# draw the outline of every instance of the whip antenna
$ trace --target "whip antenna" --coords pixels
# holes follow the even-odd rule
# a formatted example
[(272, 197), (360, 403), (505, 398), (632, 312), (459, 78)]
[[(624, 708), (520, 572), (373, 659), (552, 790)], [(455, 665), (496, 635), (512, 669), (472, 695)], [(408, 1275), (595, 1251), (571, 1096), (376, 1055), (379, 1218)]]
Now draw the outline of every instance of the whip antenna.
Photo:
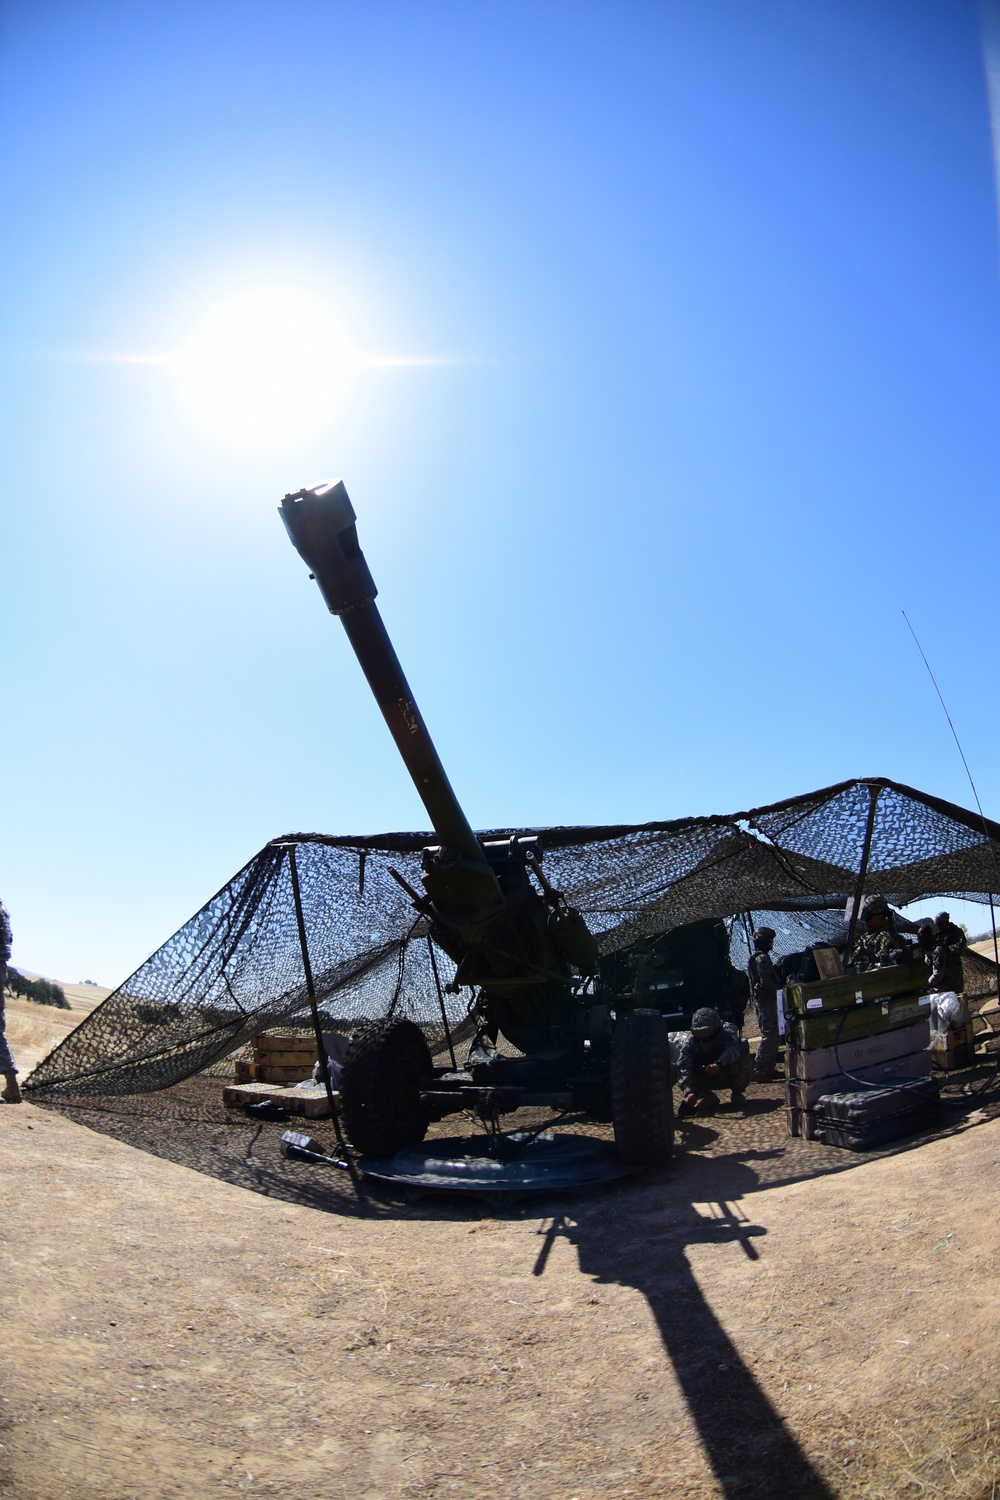
[[(936, 679), (914, 629), (904, 609), (902, 614), (929, 676), (952, 734), (966, 773), (983, 827), (984, 836), (990, 853), (994, 872), (994, 887), (1000, 890), (1000, 874), (998, 870), (996, 854), (974, 780), (955, 727)], [(1000, 963), (993, 890), (989, 894), (989, 899), (995, 966), (1000, 976)], [(981, 1093), (988, 1087), (1000, 1067), (1000, 1052), (998, 1052), (997, 1063), (983, 1085), (969, 1093)], [(998, 984), (998, 999), (1000, 999), (1000, 984)]]
[[(930, 678), (950, 729), (963, 764), (984, 829), (984, 834), (992, 847), (985, 818), (976, 786), (958, 735), (939, 686), (906, 612), (902, 610), (902, 614)], [(997, 873), (996, 859), (994, 854), (994, 872)]]

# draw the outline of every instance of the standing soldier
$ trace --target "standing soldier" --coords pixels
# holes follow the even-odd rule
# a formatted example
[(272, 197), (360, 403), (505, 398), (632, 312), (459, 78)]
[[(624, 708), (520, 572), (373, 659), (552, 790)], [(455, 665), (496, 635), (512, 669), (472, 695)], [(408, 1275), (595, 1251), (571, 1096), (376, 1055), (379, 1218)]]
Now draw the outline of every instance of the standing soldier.
[(880, 895), (867, 898), (862, 908), (861, 917), (864, 931), (854, 944), (851, 959), (855, 971), (859, 973), (896, 964), (902, 961), (906, 946), (905, 941), (896, 931), (891, 911), (886, 899)]
[(964, 931), (950, 920), (949, 912), (942, 911), (935, 918), (933, 965), (930, 986), (934, 991), (951, 991), (961, 994), (964, 988), (962, 953), (967, 941)]
[(754, 1081), (761, 1083), (770, 1082), (775, 1078), (779, 1043), (777, 992), (780, 985), (770, 954), (776, 935), (774, 930), (768, 927), (760, 927), (753, 932), (754, 950), (748, 962), (748, 972), (752, 997), (760, 1030), (760, 1038), (755, 1057)]
[(7, 967), (11, 954), (12, 934), (9, 915), (0, 901), (0, 1074), (4, 1076), (5, 1085), (0, 1097), (6, 1103), (19, 1103), (23, 1101), (17, 1078), (17, 1070), (5, 1034), (5, 1023), (4, 995), (7, 973)]
[(933, 924), (929, 921), (923, 921), (918, 925), (916, 936), (917, 952), (916, 957), (922, 958), (929, 968), (933, 969), (934, 953), (937, 943)]

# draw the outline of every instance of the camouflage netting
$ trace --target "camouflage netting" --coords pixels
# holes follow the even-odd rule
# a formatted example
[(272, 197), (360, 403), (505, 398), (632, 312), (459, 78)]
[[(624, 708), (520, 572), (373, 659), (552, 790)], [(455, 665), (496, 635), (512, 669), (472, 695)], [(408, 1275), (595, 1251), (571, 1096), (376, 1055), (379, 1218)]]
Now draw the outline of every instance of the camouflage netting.
[[(325, 1029), (346, 1029), (367, 1018), (406, 1014), (424, 1026), (435, 1048), (443, 1044), (442, 1003), (455, 1033), (468, 1035), (468, 995), (439, 997), (425, 919), (416, 920), (408, 898), (390, 873), (390, 866), (419, 889), (421, 848), (434, 838), (424, 833), (348, 838), (301, 834), (271, 842), (38, 1066), (24, 1085), (35, 1097), (130, 1094), (159, 1090), (212, 1066), (267, 1028), (310, 1026), (286, 845), (294, 842), (310, 956)], [(779, 953), (843, 935), (845, 902), (855, 893), (871, 810), (874, 806), (865, 894), (882, 893), (896, 908), (931, 895), (984, 902), (996, 891), (1000, 828), (959, 807), (883, 779), (849, 782), (742, 814), (639, 825), (539, 829), (548, 877), (586, 916), (604, 954), (689, 921), (712, 916), (730, 919), (738, 965), (749, 924), (765, 921), (779, 931)], [(436, 948), (433, 955), (442, 987), (454, 976), (454, 965)], [(993, 965), (981, 963), (980, 992), (992, 986)]]

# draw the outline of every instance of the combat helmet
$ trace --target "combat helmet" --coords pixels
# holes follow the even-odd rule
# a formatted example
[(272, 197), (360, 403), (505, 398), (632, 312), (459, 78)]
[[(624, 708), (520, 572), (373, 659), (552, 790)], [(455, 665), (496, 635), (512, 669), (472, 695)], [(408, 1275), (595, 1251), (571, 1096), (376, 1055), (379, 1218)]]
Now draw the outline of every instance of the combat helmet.
[(691, 1030), (694, 1036), (702, 1040), (707, 1039), (715, 1034), (722, 1026), (722, 1020), (717, 1010), (707, 1007), (702, 1007), (695, 1011), (691, 1020)]
[(764, 944), (771, 945), (775, 941), (776, 935), (775, 930), (769, 927), (763, 926), (755, 929), (753, 933), (753, 941), (756, 947), (760, 948)]

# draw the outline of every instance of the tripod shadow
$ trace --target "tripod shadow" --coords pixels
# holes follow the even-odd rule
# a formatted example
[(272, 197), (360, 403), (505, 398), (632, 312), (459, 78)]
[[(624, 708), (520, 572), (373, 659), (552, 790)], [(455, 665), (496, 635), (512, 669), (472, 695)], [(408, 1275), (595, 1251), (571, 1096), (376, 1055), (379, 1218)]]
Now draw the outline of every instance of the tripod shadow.
[[(544, 1233), (533, 1274), (543, 1276), (555, 1238), (564, 1236), (577, 1248), (580, 1269), (599, 1283), (631, 1286), (645, 1295), (719, 1487), (728, 1500), (755, 1500), (783, 1493), (799, 1500), (834, 1500), (834, 1493), (812, 1465), (721, 1324), (698, 1283), (685, 1252), (694, 1243), (736, 1247), (752, 1262), (760, 1259), (755, 1242), (768, 1231), (746, 1219), (739, 1202), (757, 1187), (757, 1175), (743, 1158), (683, 1158), (647, 1198), (645, 1211), (628, 1215), (629, 1232), (623, 1232), (622, 1217), (612, 1208), (588, 1210), (575, 1222), (558, 1215)], [(750, 1152), (750, 1158), (771, 1154)]]

